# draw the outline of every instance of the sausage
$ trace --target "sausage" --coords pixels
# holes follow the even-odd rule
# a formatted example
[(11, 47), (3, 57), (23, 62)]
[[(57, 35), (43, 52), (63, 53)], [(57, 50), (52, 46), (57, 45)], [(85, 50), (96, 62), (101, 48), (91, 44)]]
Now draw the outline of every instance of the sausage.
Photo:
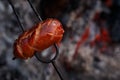
[(51, 46), (51, 45), (59, 43), (62, 39), (64, 31), (62, 27), (62, 24), (56, 19), (50, 18), (45, 20), (41, 22), (40, 22), (31, 28), (32, 29), (27, 30), (18, 37), (19, 38), (15, 40), (14, 45), (14, 52), (13, 52), (15, 57), (18, 58), (22, 59), (26, 59), (30, 58), (34, 55), (35, 51), (41, 51)]

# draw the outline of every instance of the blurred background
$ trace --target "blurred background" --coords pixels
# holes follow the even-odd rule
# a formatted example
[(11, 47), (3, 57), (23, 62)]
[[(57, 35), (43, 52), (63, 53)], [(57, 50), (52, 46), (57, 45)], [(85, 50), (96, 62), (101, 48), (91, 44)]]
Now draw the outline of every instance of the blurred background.
[[(47, 18), (56, 18), (60, 20), (63, 25), (63, 27), (65, 31), (63, 39), (60, 44), (59, 46), (60, 54), (57, 59), (56, 63), (64, 79), (65, 80), (119, 80), (120, 78), (120, 44), (119, 46), (120, 40), (120, 0), (31, 0), (33, 4), (41, 16), (43, 20)], [(46, 64), (39, 62), (34, 56), (30, 59), (26, 60), (16, 59), (17, 60), (12, 60), (13, 56), (13, 44), (14, 42), (22, 32), (19, 26), (16, 18), (11, 7), (8, 3), (7, 0), (0, 0), (0, 80), (60, 80), (59, 77), (51, 64)], [(38, 21), (35, 15), (27, 1), (28, 0), (11, 0), (15, 7), (20, 17), (20, 19), (26, 30), (30, 28), (38, 22)], [(43, 51), (43, 54), (48, 53), (52, 50), (50, 48), (49, 50)]]

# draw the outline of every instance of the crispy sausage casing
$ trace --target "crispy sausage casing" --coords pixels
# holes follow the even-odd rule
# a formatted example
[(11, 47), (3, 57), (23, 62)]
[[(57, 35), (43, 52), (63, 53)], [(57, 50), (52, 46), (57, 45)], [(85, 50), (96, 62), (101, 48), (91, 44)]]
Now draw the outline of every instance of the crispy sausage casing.
[(41, 51), (49, 47), (55, 43), (59, 43), (61, 40), (63, 36), (64, 31), (61, 24), (58, 20), (50, 18), (51, 19), (48, 19), (39, 23), (30, 29), (26, 31), (22, 34), (19, 37), (15, 42), (14, 45), (14, 56), (17, 58), (25, 59), (29, 58), (33, 56), (35, 51)]

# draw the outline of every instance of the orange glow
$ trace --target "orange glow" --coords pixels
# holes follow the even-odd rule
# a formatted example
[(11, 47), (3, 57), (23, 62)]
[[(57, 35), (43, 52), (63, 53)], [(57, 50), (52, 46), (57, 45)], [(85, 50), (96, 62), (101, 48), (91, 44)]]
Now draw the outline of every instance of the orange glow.
[(82, 43), (86, 41), (84, 40), (87, 40), (89, 36), (90, 31), (89, 27), (87, 27), (81, 38), (77, 43), (74, 55), (73, 54), (73, 58), (76, 58), (78, 53), (78, 50)]
[[(107, 44), (111, 42), (111, 39), (108, 32), (105, 28), (100, 28), (100, 34), (96, 34), (94, 39), (91, 41), (90, 40), (90, 44), (92, 47), (98, 44), (95, 42), (102, 43), (103, 43), (103, 46), (99, 49), (101, 53), (102, 52), (105, 51), (107, 48), (106, 42)], [(89, 28), (91, 27), (88, 27), (83, 34), (81, 38), (77, 43), (74, 55), (73, 54), (73, 59), (75, 59), (76, 58), (78, 54), (78, 50), (82, 43), (84, 43), (89, 37), (90, 33), (90, 29)]]

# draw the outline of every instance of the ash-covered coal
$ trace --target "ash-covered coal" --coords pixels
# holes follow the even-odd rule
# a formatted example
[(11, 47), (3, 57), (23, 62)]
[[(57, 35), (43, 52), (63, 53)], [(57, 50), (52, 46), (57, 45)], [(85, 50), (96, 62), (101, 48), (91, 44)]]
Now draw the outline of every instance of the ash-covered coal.
[[(41, 15), (42, 18), (45, 19), (49, 17), (54, 17), (60, 19), (64, 27), (65, 31), (64, 37), (62, 41), (59, 46), (59, 50), (60, 54), (57, 60), (56, 61), (58, 67), (65, 80), (104, 80), (102, 79), (109, 80), (119, 80), (120, 76), (120, 64), (119, 66), (120, 60), (120, 45), (118, 44), (113, 44), (106, 42), (101, 44), (108, 44), (107, 47), (102, 45), (101, 47), (96, 43), (91, 47), (91, 37), (95, 38), (97, 33), (100, 33), (100, 29), (102, 25), (103, 26), (108, 30), (111, 37), (111, 40), (116, 41), (114, 42), (119, 41), (120, 38), (119, 33), (119, 12), (120, 14), (119, 7), (119, 0), (31, 0), (33, 4), (37, 9)], [(0, 80), (59, 80), (59, 78), (51, 64), (45, 64), (41, 63), (35, 59), (35, 57), (32, 58), (26, 61), (18, 59), (14, 61), (12, 60), (13, 56), (13, 44), (15, 39), (22, 33), (12, 9), (8, 3), (7, 0), (0, 0), (0, 46)], [(38, 22), (38, 21), (35, 15), (27, 2), (27, 0), (12, 0), (20, 17), (20, 19), (26, 29), (28, 29)], [(76, 48), (76, 46), (81, 39), (84, 32), (85, 32), (86, 28), (90, 28), (91, 29), (90, 33), (92, 33), (92, 36), (86, 37), (86, 40), (83, 40), (82, 44), (77, 48), (78, 52), (76, 58), (73, 58)], [(104, 53), (102, 53), (100, 48), (101, 48), (106, 49)], [(47, 50), (49, 51), (45, 51), (45, 53), (48, 53), (52, 51)], [(112, 4), (111, 6), (111, 1), (113, 1)], [(95, 16), (96, 12), (97, 14), (95, 18)], [(93, 25), (89, 25), (92, 23)], [(92, 27), (94, 26), (94, 30)], [(98, 40), (101, 39), (100, 37)], [(98, 31), (95, 30), (97, 29)]]

